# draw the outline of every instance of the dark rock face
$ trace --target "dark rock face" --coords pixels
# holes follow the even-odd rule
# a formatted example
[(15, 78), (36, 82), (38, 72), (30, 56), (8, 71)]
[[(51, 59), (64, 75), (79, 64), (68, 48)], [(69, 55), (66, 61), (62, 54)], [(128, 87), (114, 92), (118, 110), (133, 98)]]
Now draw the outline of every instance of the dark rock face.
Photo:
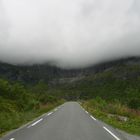
[(53, 80), (64, 79), (69, 79), (73, 80), (73, 78), (80, 79), (81, 77), (88, 76), (88, 75), (104, 71), (105, 70), (112, 69), (110, 68), (125, 64), (127, 65), (140, 64), (140, 58), (136, 57), (132, 57), (130, 58), (123, 59), (107, 62), (103, 63), (92, 66), (87, 68), (77, 69), (72, 69), (66, 70), (68, 69), (62, 69), (48, 64), (44, 64), (27, 66), (12, 65), (4, 63), (0, 63), (0, 77), (3, 78), (14, 81), (19, 81), (23, 83), (33, 84), (36, 83), (41, 80), (48, 82)]

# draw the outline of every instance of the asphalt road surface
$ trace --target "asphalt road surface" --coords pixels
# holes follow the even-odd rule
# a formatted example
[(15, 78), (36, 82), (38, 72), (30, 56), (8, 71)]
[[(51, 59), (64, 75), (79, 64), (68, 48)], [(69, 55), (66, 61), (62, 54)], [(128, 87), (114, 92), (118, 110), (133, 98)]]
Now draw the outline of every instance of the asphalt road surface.
[(29, 124), (9, 134), (3, 138), (1, 139), (4, 140), (123, 140), (117, 132), (110, 127), (106, 125), (105, 125), (92, 116), (77, 103), (75, 102), (68, 102), (55, 109), (51, 112), (42, 116), (36, 120)]

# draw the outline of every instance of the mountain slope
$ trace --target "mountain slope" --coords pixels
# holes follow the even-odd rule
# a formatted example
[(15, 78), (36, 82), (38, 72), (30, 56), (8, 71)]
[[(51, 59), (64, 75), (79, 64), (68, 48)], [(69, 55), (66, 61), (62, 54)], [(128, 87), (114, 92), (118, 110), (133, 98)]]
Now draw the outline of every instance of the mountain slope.
[[(140, 58), (127, 58), (129, 59), (124, 59), (113, 61), (106, 63), (99, 64), (95, 66), (83, 69), (70, 70), (66, 70), (54, 67), (46, 64), (42, 65), (24, 66), (15, 66), (7, 64), (1, 63), (0, 66), (0, 106), (1, 116), (0, 120), (1, 124), (0, 129), (0, 133), (2, 133), (13, 128), (14, 124), (18, 124), (18, 126), (28, 120), (30, 117), (33, 118), (37, 115), (40, 114), (40, 110), (47, 111), (44, 107), (51, 108), (47, 105), (55, 106), (55, 103), (59, 103), (59, 101), (64, 101), (61, 99), (70, 100), (79, 100), (83, 102), (83, 106), (92, 113), (101, 119), (114, 126), (122, 129), (132, 133), (140, 134), (140, 126), (139, 128), (140, 117)], [(122, 122), (117, 119), (118, 115), (120, 115), (128, 118), (128, 122)], [(24, 110), (22, 112), (17, 108), (21, 106)], [(110, 113), (113, 118), (107, 118)], [(23, 121), (24, 114), (27, 118)], [(36, 107), (40, 107), (39, 111)], [(14, 119), (11, 118), (12, 114)], [(26, 101), (29, 104), (25, 104)]]
[(13, 81), (18, 81), (24, 83), (32, 84), (36, 83), (41, 80), (48, 82), (56, 79), (59, 80), (59, 79), (72, 78), (84, 76), (88, 76), (88, 75), (103, 71), (112, 67), (121, 65), (126, 64), (132, 65), (135, 64), (140, 64), (140, 58), (134, 57), (130, 57), (132, 58), (123, 59), (112, 61), (107, 62), (95, 65), (87, 68), (71, 69), (62, 69), (48, 64), (32, 65), (13, 65), (4, 63), (0, 63), (0, 77), (3, 78)]

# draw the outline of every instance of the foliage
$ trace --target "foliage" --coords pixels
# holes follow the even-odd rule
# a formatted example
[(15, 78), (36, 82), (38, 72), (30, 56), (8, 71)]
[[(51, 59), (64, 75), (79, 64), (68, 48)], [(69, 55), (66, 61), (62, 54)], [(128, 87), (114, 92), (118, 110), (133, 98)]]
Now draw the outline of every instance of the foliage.
[[(140, 65), (122, 65), (118, 65), (97, 73), (89, 73), (81, 78), (77, 81), (67, 82), (62, 83), (56, 82), (47, 84), (46, 81), (52, 77), (55, 79), (58, 76), (54, 77), (52, 75), (57, 73), (59, 75), (55, 69), (50, 70), (52, 74), (50, 78), (47, 72), (46, 75), (47, 79), (40, 80), (42, 79), (37, 77), (46, 77), (42, 75), (42, 71), (38, 76), (33, 70), (29, 73), (20, 75), (25, 82), (27, 77), (34, 83), (33, 86), (27, 83), (24, 85), (17, 82), (10, 82), (6, 80), (0, 79), (0, 133), (3, 133), (17, 127), (42, 113), (47, 111), (57, 105), (61, 103), (62, 99), (68, 100), (83, 100), (87, 101), (84, 105), (87, 109), (93, 113), (99, 118), (117, 127), (127, 131), (139, 134), (140, 127), (138, 126), (139, 122), (140, 108)], [(128, 117), (129, 121), (125, 123), (120, 122), (115, 119), (117, 118), (108, 118), (106, 114), (114, 114)], [(36, 81), (33, 77), (30, 77), (30, 73), (31, 74), (36, 77)], [(43, 72), (45, 73), (46, 69), (44, 67)], [(24, 72), (26, 73), (27, 69), (24, 69)], [(59, 82), (59, 79), (55, 80)]]
[(130, 108), (135, 109), (140, 109), (140, 99), (136, 98), (132, 98), (129, 102), (128, 104)]
[[(137, 111), (135, 111), (131, 110), (128, 106), (122, 104), (118, 101), (114, 100), (115, 101), (111, 103), (109, 100), (109, 102), (104, 100), (105, 99), (97, 98), (86, 101), (84, 101), (82, 105), (87, 110), (93, 115), (98, 118), (104, 121), (109, 124), (126, 131), (130, 133), (136, 134), (140, 135), (140, 125), (139, 127), (140, 121), (140, 117)], [(122, 121), (119, 119), (118, 118), (121, 117), (126, 117), (127, 119), (127, 121)]]
[(33, 90), (30, 90), (26, 88), (21, 84), (17, 83), (10, 83), (10, 82), (6, 80), (0, 79), (0, 135), (12, 129), (18, 128), (21, 125), (46, 112), (58, 105), (62, 103), (63, 101), (53, 96), (48, 95), (46, 92), (44, 93), (41, 92), (46, 90), (45, 84), (39, 83), (40, 84), (36, 85), (38, 90), (35, 91), (39, 93), (33, 93)]

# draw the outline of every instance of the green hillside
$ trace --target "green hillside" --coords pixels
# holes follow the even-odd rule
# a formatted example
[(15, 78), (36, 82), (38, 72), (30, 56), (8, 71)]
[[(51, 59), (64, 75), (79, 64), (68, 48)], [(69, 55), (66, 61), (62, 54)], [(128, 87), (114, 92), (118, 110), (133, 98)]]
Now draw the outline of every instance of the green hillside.
[(65, 97), (66, 95), (71, 101), (71, 97), (73, 99), (89, 99), (94, 98), (98, 96), (103, 98), (107, 100), (118, 100), (126, 103), (130, 102), (133, 98), (140, 98), (140, 65), (123, 65), (119, 66), (113, 67), (102, 72), (101, 72), (94, 74), (91, 73), (91, 74), (77, 81), (71, 82), (59, 83), (59, 82), (54, 85), (50, 85), (49, 87), (50, 91), (53, 90), (60, 91), (64, 93), (63, 96), (66, 93)]
[(140, 65), (118, 65), (95, 74), (89, 74), (91, 75), (85, 77), (81, 80), (74, 82), (67, 83), (63, 84), (58, 84), (53, 87), (53, 91), (57, 91), (61, 97), (63, 92), (64, 97), (69, 100), (80, 100), (82, 103), (83, 107), (90, 112), (95, 116), (100, 119), (116, 127), (126, 131), (130, 133), (139, 134), (140, 136)]
[(6, 80), (0, 79), (0, 135), (1, 135), (10, 130), (17, 128), (23, 124), (34, 119), (35, 118), (57, 106), (63, 102), (62, 100), (50, 95), (48, 95), (46, 91), (42, 91), (46, 89), (43, 89), (41, 84), (36, 85), (36, 90), (40, 89), (40, 92), (36, 93), (35, 93), (30, 90), (26, 88), (22, 85), (18, 83), (11, 83)]
[[(65, 101), (63, 100), (69, 101), (73, 100), (81, 102), (84, 107), (96, 117), (116, 127), (131, 133), (140, 134), (140, 70), (140, 65), (137, 63), (122, 63), (118, 62), (120, 63), (106, 64), (102, 65), (102, 66), (95, 69), (85, 70), (80, 70), (78, 75), (78, 71), (70, 70), (59, 70), (58, 75), (53, 77), (53, 71), (55, 74), (55, 67), (53, 70), (50, 80), (45, 80), (40, 77), (35, 83), (33, 82), (29, 83), (25, 83), (26, 79), (24, 79), (24, 82), (17, 80), (13, 80), (7, 76), (7, 72), (4, 77), (0, 79), (0, 134), (3, 134), (9, 130), (17, 128), (21, 125), (44, 113), (53, 108), (59, 104)], [(11, 75), (11, 71), (4, 66), (7, 70)], [(9, 69), (12, 69), (11, 65)], [(49, 76), (47, 73), (46, 71), (46, 75)], [(15, 69), (20, 69), (19, 67)], [(23, 76), (25, 74), (22, 72)], [(28, 69), (25, 70), (28, 71)], [(37, 73), (37, 71), (34, 72)]]

